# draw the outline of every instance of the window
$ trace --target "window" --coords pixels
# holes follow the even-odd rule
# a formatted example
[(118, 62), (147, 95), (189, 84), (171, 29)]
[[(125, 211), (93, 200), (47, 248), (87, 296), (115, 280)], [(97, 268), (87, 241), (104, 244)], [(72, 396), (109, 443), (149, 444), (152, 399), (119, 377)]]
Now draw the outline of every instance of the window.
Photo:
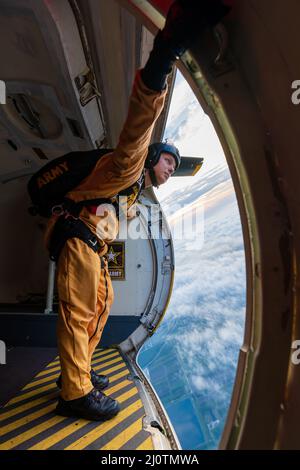
[(242, 231), (240, 218), (234, 190), (228, 167), (222, 149), (210, 120), (203, 111), (183, 77), (178, 73), (172, 98), (165, 136), (178, 147), (182, 155), (204, 157), (204, 165), (195, 177), (176, 178), (157, 190), (157, 196), (173, 230), (178, 222), (178, 213), (190, 214), (192, 207), (203, 211), (202, 233), (197, 233), (195, 238), (189, 237), (173, 238), (175, 257), (175, 278), (171, 301), (163, 321), (156, 333), (146, 343), (139, 353), (138, 363), (149, 379), (160, 398), (176, 431), (183, 449), (214, 449), (218, 447), (224, 426), (232, 393), (239, 351), (243, 341), (246, 298), (246, 280)]

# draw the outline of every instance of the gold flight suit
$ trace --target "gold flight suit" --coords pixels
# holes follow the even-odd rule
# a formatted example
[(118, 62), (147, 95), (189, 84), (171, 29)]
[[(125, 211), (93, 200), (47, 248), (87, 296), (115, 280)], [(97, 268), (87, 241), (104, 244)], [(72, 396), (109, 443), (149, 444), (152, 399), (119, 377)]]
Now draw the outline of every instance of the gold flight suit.
[[(102, 270), (100, 259), (108, 250), (107, 243), (111, 243), (116, 238), (118, 231), (118, 218), (110, 216), (105, 218), (90, 212), (86, 206), (81, 210), (80, 218), (98, 238), (101, 248), (97, 254), (78, 238), (69, 239), (62, 250), (57, 265), (57, 284), (59, 300), (59, 310), (57, 328), (57, 337), (62, 375), (62, 390), (61, 395), (64, 400), (73, 400), (87, 395), (93, 388), (90, 378), (91, 360), (94, 350), (99, 342), (110, 311), (114, 296), (106, 259)], [(135, 183), (142, 174), (154, 125), (163, 108), (167, 89), (161, 92), (154, 91), (146, 87), (142, 80), (139, 72), (137, 72), (130, 100), (128, 114), (116, 148), (112, 153), (103, 156), (97, 163), (90, 175), (78, 186), (66, 196), (75, 201), (112, 197)], [(48, 223), (45, 235), (45, 244), (48, 245), (57, 216), (52, 216)], [(132, 196), (128, 202), (128, 210), (135, 201)]]

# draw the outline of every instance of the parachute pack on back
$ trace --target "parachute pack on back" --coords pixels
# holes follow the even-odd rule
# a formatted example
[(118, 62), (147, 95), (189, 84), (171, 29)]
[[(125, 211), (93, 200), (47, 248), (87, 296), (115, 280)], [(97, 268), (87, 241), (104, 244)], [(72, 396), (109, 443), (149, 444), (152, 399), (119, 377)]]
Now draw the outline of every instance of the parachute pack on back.
[(110, 149), (96, 149), (96, 150), (72, 152), (52, 160), (44, 166), (31, 177), (28, 183), (27, 188), (33, 205), (28, 209), (31, 215), (40, 215), (44, 217), (50, 217), (52, 213), (52, 208), (65, 202), (65, 197), (67, 193), (76, 187), (90, 174), (101, 157), (106, 154), (113, 151)]

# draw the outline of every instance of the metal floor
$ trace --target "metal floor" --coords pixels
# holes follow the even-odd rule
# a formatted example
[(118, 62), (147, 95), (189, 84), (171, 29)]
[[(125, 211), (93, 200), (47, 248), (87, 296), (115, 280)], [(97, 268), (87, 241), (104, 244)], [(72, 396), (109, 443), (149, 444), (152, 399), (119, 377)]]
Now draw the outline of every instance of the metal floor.
[(109, 421), (102, 422), (93, 422), (82, 419), (68, 418), (56, 415), (54, 411), (59, 393), (55, 383), (60, 373), (60, 367), (58, 357), (53, 361), (0, 410), (0, 450), (83, 450), (153, 450), (151, 434), (143, 429), (143, 419), (145, 412), (138, 390), (130, 376), (131, 372), (117, 349), (107, 349), (105, 350), (96, 350), (93, 357), (92, 366), (96, 372), (107, 375), (111, 383), (104, 393), (118, 400), (121, 406), (121, 410), (118, 415)]

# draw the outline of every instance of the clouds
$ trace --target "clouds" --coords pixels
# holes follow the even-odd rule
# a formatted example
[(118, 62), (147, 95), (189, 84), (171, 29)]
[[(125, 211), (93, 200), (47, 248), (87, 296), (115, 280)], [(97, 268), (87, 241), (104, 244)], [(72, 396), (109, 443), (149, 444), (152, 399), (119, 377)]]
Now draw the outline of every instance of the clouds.
[[(217, 447), (223, 428), (231, 397), (239, 351), (243, 341), (245, 316), (246, 286), (243, 237), (236, 199), (229, 171), (221, 147), (210, 123), (181, 77), (178, 83), (179, 94), (173, 99), (169, 117), (169, 129), (165, 136), (173, 139), (183, 155), (202, 156), (206, 152), (206, 164), (195, 178), (179, 178), (170, 185), (170, 190), (158, 191), (157, 195), (170, 224), (172, 233), (183, 220), (191, 221), (194, 208), (203, 210), (203, 220), (191, 239), (173, 237), (175, 256), (175, 278), (173, 291), (168, 310), (160, 327), (139, 356), (139, 363), (147, 368), (147, 372), (162, 401), (172, 414), (171, 418), (180, 440), (188, 446), (189, 440), (184, 431), (193, 423), (195, 434), (199, 435), (198, 442), (193, 442), (193, 448), (204, 449)], [(179, 396), (176, 387), (181, 387)]]
[(232, 187), (230, 175), (228, 168), (224, 166), (218, 166), (203, 175), (199, 181), (193, 181), (193, 184), (187, 185), (183, 188), (172, 191), (171, 194), (159, 201), (164, 211), (165, 215), (169, 218), (173, 213), (181, 208), (187, 209), (190, 204), (199, 202), (201, 196), (212, 196), (208, 193), (212, 190), (214, 190), (213, 195), (215, 197), (221, 189), (221, 183), (229, 183)]
[[(169, 307), (162, 325), (151, 340), (152, 362), (149, 372), (151, 379), (151, 366), (154, 370), (159, 357), (167, 357), (171, 354), (177, 357), (183, 371), (182, 379), (185, 383), (188, 396), (193, 398), (195, 409), (203, 410), (212, 417), (207, 422), (207, 431), (212, 437), (198, 448), (216, 447), (223, 428), (231, 396), (239, 351), (243, 341), (245, 310), (245, 292), (246, 288), (243, 239), (238, 210), (231, 181), (222, 181), (203, 195), (202, 188), (191, 188), (185, 193), (190, 205), (194, 203), (190, 195), (195, 194), (197, 199), (210, 199), (211, 203), (205, 211), (204, 242), (201, 248), (197, 247), (197, 240), (192, 243), (186, 240), (174, 240), (175, 254), (175, 282)], [(167, 376), (164, 370), (164, 380), (173, 380)], [(191, 416), (186, 415), (183, 419), (190, 420)], [(169, 396), (168, 406), (173, 401)], [(217, 171), (213, 178), (221, 174)], [(207, 184), (206, 188), (211, 188), (211, 184)], [(184, 193), (180, 196), (184, 202)], [(218, 423), (217, 429), (212, 423)], [(172, 203), (169, 208), (172, 214)], [(227, 197), (219, 197), (225, 193)]]
[(179, 72), (177, 72), (176, 84), (171, 103), (165, 135), (165, 138), (171, 139), (179, 149), (181, 155), (199, 157), (204, 157), (204, 162), (203, 166), (197, 175), (193, 177), (172, 177), (169, 182), (155, 191), (159, 200), (163, 200), (170, 193), (175, 190), (182, 189), (196, 182), (203, 177), (206, 173), (219, 166), (226, 166), (226, 160), (220, 143), (217, 137), (213, 126), (209, 118), (203, 111), (191, 89)]
[(161, 203), (164, 213), (167, 218), (173, 240), (181, 241), (180, 251), (184, 250), (193, 251), (202, 249), (204, 245), (204, 239), (207, 234), (206, 225), (208, 217), (212, 215), (216, 210), (219, 211), (226, 201), (235, 199), (234, 192), (228, 169), (223, 167), (218, 167), (207, 174), (203, 179), (184, 189), (174, 191), (173, 194), (165, 198)]

